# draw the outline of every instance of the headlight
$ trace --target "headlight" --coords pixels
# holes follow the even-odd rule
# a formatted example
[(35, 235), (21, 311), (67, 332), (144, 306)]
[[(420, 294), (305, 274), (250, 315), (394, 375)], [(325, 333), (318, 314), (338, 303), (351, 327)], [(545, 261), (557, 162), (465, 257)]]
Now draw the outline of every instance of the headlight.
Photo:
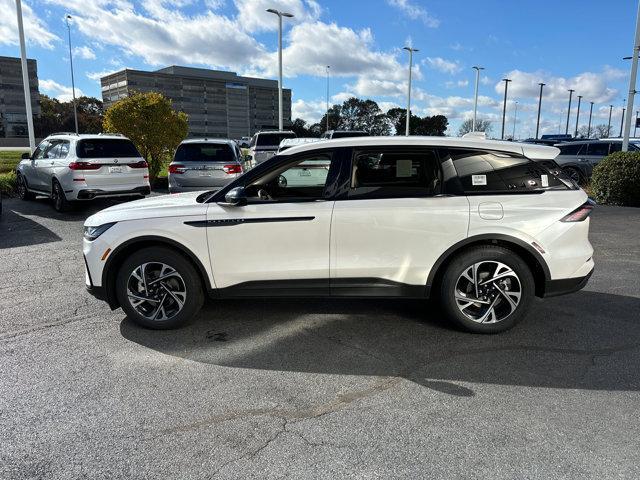
[(114, 225), (115, 225), (116, 222), (108, 223), (98, 226), (84, 226), (84, 238), (90, 241), (93, 241)]

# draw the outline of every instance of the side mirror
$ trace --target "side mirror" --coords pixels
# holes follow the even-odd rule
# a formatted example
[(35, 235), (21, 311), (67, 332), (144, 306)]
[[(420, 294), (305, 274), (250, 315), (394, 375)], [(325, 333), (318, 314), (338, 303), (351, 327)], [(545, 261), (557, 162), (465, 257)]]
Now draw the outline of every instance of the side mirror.
[(23, 152), (21, 155), (21, 159), (24, 160), (31, 159), (31, 154), (27, 152)]
[(227, 205), (232, 206), (242, 206), (247, 205), (247, 198), (246, 193), (244, 187), (236, 187), (227, 192), (225, 196), (225, 201)]

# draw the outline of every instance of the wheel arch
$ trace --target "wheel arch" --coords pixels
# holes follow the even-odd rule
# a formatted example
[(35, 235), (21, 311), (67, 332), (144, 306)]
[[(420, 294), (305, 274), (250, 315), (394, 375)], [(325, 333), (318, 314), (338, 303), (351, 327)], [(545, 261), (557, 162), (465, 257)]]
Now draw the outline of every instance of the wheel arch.
[(194, 253), (190, 249), (179, 243), (171, 239), (160, 236), (141, 236), (126, 241), (114, 249), (108, 257), (102, 272), (102, 286), (105, 292), (107, 302), (113, 311), (120, 306), (115, 291), (115, 284), (117, 275), (120, 268), (128, 256), (138, 250), (144, 248), (161, 246), (174, 250), (183, 256), (195, 266), (201, 280), (203, 286), (208, 293), (212, 288), (207, 271), (202, 263)]
[(435, 286), (439, 285), (442, 277), (448, 265), (456, 255), (475, 246), (482, 245), (493, 245), (505, 247), (513, 251), (522, 258), (529, 267), (534, 278), (536, 296), (540, 297), (544, 295), (545, 285), (551, 278), (549, 267), (540, 253), (535, 250), (535, 248), (522, 240), (512, 236), (500, 234), (482, 234), (467, 238), (455, 244), (448, 249), (440, 256), (431, 269), (427, 279), (427, 296)]

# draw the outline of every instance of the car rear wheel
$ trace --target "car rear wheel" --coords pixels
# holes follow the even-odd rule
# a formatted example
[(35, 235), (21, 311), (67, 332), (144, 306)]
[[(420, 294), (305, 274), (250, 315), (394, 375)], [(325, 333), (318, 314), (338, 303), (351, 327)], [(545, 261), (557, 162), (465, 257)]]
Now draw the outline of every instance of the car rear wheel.
[(496, 333), (504, 331), (512, 327), (526, 315), (535, 294), (535, 287), (533, 277), (528, 266), (517, 254), (506, 248), (490, 245), (473, 248), (462, 253), (452, 260), (443, 276), (440, 288), (440, 298), (443, 310), (449, 319), (465, 330), (476, 333)]
[(51, 196), (55, 210), (62, 213), (69, 211), (71, 208), (71, 203), (67, 199), (65, 194), (59, 182), (54, 179), (52, 185), (52, 196)]
[(573, 167), (565, 167), (564, 169), (563, 167), (563, 172), (571, 179), (577, 183), (575, 184), (581, 185), (584, 183), (584, 179), (581, 173), (577, 168)]
[(202, 306), (204, 299), (202, 284), (199, 275), (190, 261), (174, 250), (162, 247), (150, 247), (139, 251), (127, 258), (121, 267), (116, 280), (116, 294), (120, 304), (129, 319), (146, 328), (155, 329), (168, 329), (182, 326), (195, 316)]
[(22, 174), (18, 174), (16, 181), (16, 189), (18, 197), (22, 200), (26, 201), (35, 199), (35, 194), (31, 192), (27, 189), (27, 184), (25, 179)]

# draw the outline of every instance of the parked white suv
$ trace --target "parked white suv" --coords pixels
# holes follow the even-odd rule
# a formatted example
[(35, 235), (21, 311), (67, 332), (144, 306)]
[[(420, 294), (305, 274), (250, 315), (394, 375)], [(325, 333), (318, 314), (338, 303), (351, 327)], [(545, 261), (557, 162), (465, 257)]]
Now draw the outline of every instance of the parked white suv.
[(48, 136), (37, 147), (32, 155), (24, 154), (16, 169), (18, 196), (24, 200), (30, 200), (37, 194), (51, 197), (57, 211), (67, 211), (72, 201), (90, 200), (99, 197), (126, 196), (145, 196), (150, 194), (149, 174), (147, 163), (130, 140), (123, 136), (110, 134), (86, 134), (60, 133)]
[(588, 240), (589, 216), (592, 206), (583, 190), (531, 159), (552, 159), (559, 151), (553, 147), (473, 139), (397, 136), (330, 140), (293, 147), (256, 167), (216, 193), (194, 193), (151, 198), (108, 208), (86, 219), (83, 252), (86, 260), (86, 283), (90, 292), (114, 308), (121, 307), (130, 319), (149, 328), (169, 328), (183, 324), (197, 313), (206, 297), (309, 296), (438, 298), (444, 315), (468, 331), (490, 333), (505, 330), (524, 317), (534, 298), (572, 292), (584, 287), (593, 269), (592, 248)]
[(252, 167), (267, 160), (276, 154), (281, 143), (285, 139), (289, 139), (296, 138), (296, 134), (291, 131), (260, 131), (253, 136), (250, 142), (248, 159)]

